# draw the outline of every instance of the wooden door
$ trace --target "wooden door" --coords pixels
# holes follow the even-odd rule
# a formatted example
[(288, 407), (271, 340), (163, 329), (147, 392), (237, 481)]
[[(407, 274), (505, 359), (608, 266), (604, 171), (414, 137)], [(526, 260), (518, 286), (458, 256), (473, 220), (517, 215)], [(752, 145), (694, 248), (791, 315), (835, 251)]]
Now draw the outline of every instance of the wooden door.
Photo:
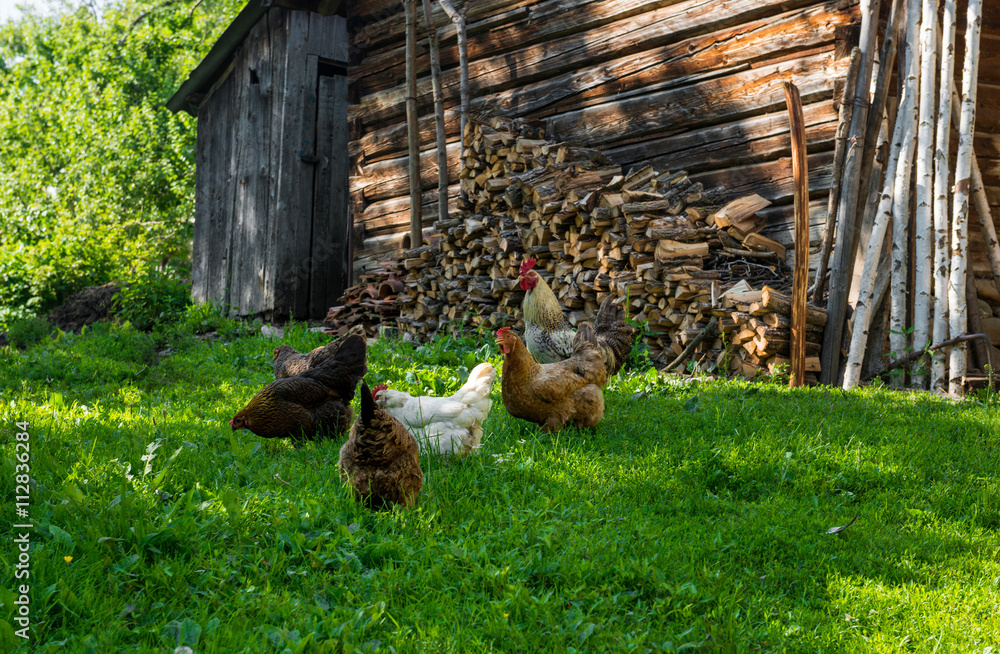
[(312, 218), (312, 233), (310, 259), (309, 312), (311, 318), (323, 318), (347, 287), (349, 272), (350, 230), (348, 214), (348, 151), (347, 84), (346, 70), (337, 65), (320, 61), (317, 70), (317, 105), (314, 192)]

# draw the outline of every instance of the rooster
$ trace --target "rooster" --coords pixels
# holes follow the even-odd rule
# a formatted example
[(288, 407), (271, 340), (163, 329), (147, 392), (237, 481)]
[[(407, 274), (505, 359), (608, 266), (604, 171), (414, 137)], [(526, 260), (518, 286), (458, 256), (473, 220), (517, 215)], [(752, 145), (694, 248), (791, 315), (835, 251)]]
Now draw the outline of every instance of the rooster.
[(488, 414), (492, 404), (489, 396), (495, 379), (495, 372), (491, 363), (481, 363), (472, 370), (466, 383), (454, 394), (448, 397), (412, 396), (408, 393), (389, 389), (385, 384), (376, 385), (373, 394), (376, 404), (384, 408), (388, 413), (402, 422), (416, 438), (422, 453), (433, 452), (445, 455), (464, 455), (478, 448), (483, 434), (482, 423)]
[[(519, 280), (521, 289), (526, 292), (522, 304), (522, 309), (525, 325), (524, 344), (539, 363), (552, 363), (569, 358), (572, 354), (576, 334), (565, 318), (555, 295), (543, 278), (533, 269), (536, 263), (535, 258), (528, 258), (521, 263)], [(635, 330), (628, 324), (624, 310), (612, 303), (612, 296), (608, 295), (602, 302), (595, 317), (593, 326), (608, 378), (619, 371), (631, 351)]]
[(496, 341), (504, 355), (501, 383), (502, 399), (511, 415), (539, 424), (546, 432), (556, 431), (571, 423), (580, 427), (594, 427), (603, 418), (604, 404), (601, 388), (607, 381), (605, 364), (592, 327), (585, 322), (577, 332), (573, 344), (572, 356), (566, 360), (547, 364), (538, 363), (519, 338), (506, 327), (497, 330)]
[(313, 439), (345, 432), (353, 417), (350, 405), (358, 382), (367, 373), (366, 356), (366, 339), (358, 334), (339, 340), (337, 351), (320, 365), (295, 376), (277, 379), (266, 386), (252, 398), (248, 404), (237, 413), (229, 423), (233, 430), (246, 429), (263, 438)]
[(344, 336), (325, 345), (315, 348), (307, 354), (300, 353), (288, 345), (281, 345), (273, 351), (273, 367), (275, 379), (291, 377), (299, 374), (335, 358), (337, 353), (345, 342), (351, 337), (357, 335), (365, 338), (364, 327), (356, 326), (347, 332)]
[(412, 506), (423, 485), (423, 474), (419, 464), (419, 452), (416, 440), (399, 421), (377, 405), (366, 383), (362, 380), (361, 393), (361, 412), (353, 426), (347, 441), (340, 450), (339, 466), (342, 480), (350, 483), (356, 497), (365, 501), (370, 508), (384, 508), (393, 504), (401, 504), (406, 507)]

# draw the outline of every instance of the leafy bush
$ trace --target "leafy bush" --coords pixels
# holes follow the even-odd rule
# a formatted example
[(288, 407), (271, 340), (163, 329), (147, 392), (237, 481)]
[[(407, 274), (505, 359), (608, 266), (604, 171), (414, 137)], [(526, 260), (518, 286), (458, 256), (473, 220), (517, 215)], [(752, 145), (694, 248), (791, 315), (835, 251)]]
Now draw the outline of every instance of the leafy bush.
[(190, 303), (190, 290), (187, 284), (155, 269), (148, 269), (140, 278), (124, 285), (115, 296), (113, 303), (113, 314), (117, 319), (130, 322), (139, 330), (148, 330), (163, 322), (181, 319)]
[(12, 346), (20, 348), (26, 348), (38, 342), (51, 332), (52, 328), (50, 324), (43, 319), (35, 317), (30, 317), (14, 321), (9, 327), (6, 335), (9, 342)]

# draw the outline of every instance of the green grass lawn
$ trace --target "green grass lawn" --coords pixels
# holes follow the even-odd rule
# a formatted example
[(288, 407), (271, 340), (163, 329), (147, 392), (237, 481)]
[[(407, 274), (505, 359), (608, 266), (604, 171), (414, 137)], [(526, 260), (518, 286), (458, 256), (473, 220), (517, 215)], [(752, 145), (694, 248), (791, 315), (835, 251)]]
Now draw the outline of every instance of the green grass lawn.
[[(505, 413), (497, 384), (481, 452), (462, 461), (422, 457), (426, 481), (415, 510), (372, 513), (350, 499), (336, 469), (340, 440), (294, 447), (231, 431), (226, 421), (271, 377), (271, 351), (277, 345), (254, 328), (206, 315), (152, 336), (123, 326), (94, 325), (81, 335), (56, 334), (27, 349), (0, 349), (3, 521), (0, 650), (95, 652), (218, 652), (463, 651), (1000, 652), (1000, 458), (996, 404), (868, 389), (849, 393), (823, 388), (791, 391), (776, 383), (665, 383), (653, 373), (618, 376), (605, 391), (607, 414), (597, 429), (548, 434)], [(411, 391), (453, 392), (474, 363), (497, 352), (488, 338), (418, 348), (384, 338), (370, 348), (368, 379)], [(30, 422), (30, 580), (12, 579), (18, 554), (13, 538), (17, 420)], [(16, 637), (16, 586), (30, 583), (31, 642)], [(327, 338), (294, 325), (283, 339), (302, 351)], [(825, 533), (857, 516), (857, 521), (840, 536)], [(196, 338), (193, 332), (218, 328), (218, 338)]]

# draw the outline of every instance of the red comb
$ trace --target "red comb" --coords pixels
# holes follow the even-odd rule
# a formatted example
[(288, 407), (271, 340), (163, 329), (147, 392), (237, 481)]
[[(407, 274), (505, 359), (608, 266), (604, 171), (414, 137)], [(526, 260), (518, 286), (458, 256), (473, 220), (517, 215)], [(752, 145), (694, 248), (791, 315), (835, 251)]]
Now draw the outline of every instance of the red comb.
[(536, 265), (537, 261), (535, 258), (531, 257), (524, 260), (520, 267), (520, 274), (523, 275), (529, 271)]
[(506, 332), (510, 330), (510, 327), (502, 327), (497, 330), (496, 334), (498, 338), (503, 336)]
[(372, 395), (373, 399), (377, 398), (378, 393), (384, 390), (388, 390), (388, 385), (383, 383), (384, 384), (379, 384), (374, 387), (372, 391)]

